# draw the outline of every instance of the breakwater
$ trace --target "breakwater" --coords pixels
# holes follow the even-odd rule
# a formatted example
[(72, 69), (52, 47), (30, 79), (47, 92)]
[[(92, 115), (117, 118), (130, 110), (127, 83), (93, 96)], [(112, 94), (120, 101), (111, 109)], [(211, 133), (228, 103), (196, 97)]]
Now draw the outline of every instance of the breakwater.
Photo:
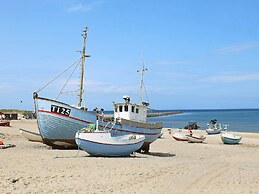
[(151, 117), (166, 116), (176, 114), (180, 114), (184, 112), (181, 111), (172, 111), (168, 112), (162, 112), (148, 113), (147, 117)]
[[(180, 114), (184, 112), (180, 111), (170, 111), (168, 112), (159, 112), (149, 113), (148, 112), (147, 117), (153, 117), (166, 116), (176, 114)], [(113, 114), (106, 114), (104, 117), (104, 121), (109, 122), (107, 121), (111, 122), (114, 121), (114, 117)]]

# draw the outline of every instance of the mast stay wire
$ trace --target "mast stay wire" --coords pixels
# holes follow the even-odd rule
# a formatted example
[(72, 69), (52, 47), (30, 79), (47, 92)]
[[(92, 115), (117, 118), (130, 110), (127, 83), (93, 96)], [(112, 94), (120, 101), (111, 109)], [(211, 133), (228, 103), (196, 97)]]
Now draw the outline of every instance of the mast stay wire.
[(81, 60), (81, 58), (75, 62), (62, 72), (48, 82), (46, 83), (48, 84), (46, 84), (36, 91), (36, 93), (38, 93), (46, 87), (55, 80), (67, 71), (76, 64), (78, 65), (78, 64)]
[(62, 94), (63, 90), (72, 76), (77, 68), (79, 64), (81, 61), (82, 60), (78, 60), (77, 63), (72, 72), (65, 83), (58, 95), (56, 99), (57, 100), (61, 94)]
[(149, 98), (148, 97), (145, 86), (144, 81), (143, 82), (143, 86), (145, 94), (147, 101), (148, 102), (149, 102)]

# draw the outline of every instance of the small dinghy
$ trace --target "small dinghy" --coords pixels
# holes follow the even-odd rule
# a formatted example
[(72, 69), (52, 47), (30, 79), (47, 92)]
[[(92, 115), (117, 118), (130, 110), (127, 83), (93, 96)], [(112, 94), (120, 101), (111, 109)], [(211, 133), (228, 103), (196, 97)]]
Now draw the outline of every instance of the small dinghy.
[(161, 132), (158, 137), (158, 138), (162, 138), (163, 134), (163, 132)]
[(242, 137), (241, 136), (237, 136), (229, 132), (225, 132), (221, 133), (221, 139), (224, 144), (237, 144), (241, 141)]
[(9, 148), (17, 146), (13, 144), (3, 144), (5, 143), (0, 140), (0, 149), (4, 149)]
[(218, 134), (222, 131), (223, 131), (227, 130), (227, 126), (229, 125), (224, 125), (217, 123), (215, 123), (211, 122), (215, 120), (211, 120), (211, 121), (208, 125), (207, 123), (208, 127), (206, 130), (207, 134), (209, 135)]
[(175, 140), (180, 141), (188, 141), (187, 136), (185, 135), (183, 135), (179, 133), (174, 133), (172, 136)]
[(199, 136), (190, 135), (186, 135), (188, 142), (189, 143), (202, 143), (206, 138), (206, 137), (202, 135), (198, 137)]
[(0, 121), (0, 126), (10, 126), (10, 121)]
[(34, 142), (43, 142), (41, 135), (38, 133), (36, 133), (23, 129), (20, 128), (19, 130), (23, 137), (24, 137), (28, 140)]
[(138, 135), (130, 134), (117, 136), (113, 136), (114, 131), (96, 131), (92, 132), (80, 132), (76, 133), (75, 139), (78, 146), (89, 154), (95, 156), (128, 156), (135, 151), (139, 149), (143, 145), (145, 137), (144, 135)]

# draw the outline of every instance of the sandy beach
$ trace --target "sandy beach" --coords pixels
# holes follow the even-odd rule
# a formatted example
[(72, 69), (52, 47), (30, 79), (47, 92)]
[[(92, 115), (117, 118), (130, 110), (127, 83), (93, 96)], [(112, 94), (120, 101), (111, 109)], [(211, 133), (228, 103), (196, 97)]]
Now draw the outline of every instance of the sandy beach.
[[(253, 133), (234, 133), (243, 137), (239, 145), (225, 145), (222, 143), (219, 135), (212, 135), (207, 137), (204, 143), (200, 144), (194, 144), (186, 142), (179, 142), (173, 139), (167, 128), (163, 129), (164, 135), (151, 145), (150, 154), (143, 154), (137, 153), (129, 157), (107, 158), (109, 157), (92, 157), (82, 150), (54, 150), (44, 144), (35, 142), (30, 142), (20, 134), (19, 128), (23, 128), (32, 131), (37, 132), (37, 125), (36, 120), (20, 120), (11, 122), (11, 127), (0, 127), (0, 139), (6, 144), (15, 144), (16, 147), (5, 149), (0, 149), (0, 193), (178, 193), (229, 193), (259, 193), (259, 134)], [(205, 131), (199, 130), (193, 133), (206, 135)], [(178, 130), (173, 128), (172, 133)]]

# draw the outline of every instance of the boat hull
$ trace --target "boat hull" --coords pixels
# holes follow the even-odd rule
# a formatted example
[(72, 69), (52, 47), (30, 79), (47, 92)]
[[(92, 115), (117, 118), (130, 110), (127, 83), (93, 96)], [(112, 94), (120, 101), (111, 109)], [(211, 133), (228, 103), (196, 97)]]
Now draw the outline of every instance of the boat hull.
[(214, 129), (206, 129), (207, 134), (209, 135), (218, 134), (222, 131), (224, 131), (222, 129), (218, 130)]
[[(76, 148), (75, 136), (76, 132), (83, 128), (87, 127), (90, 124), (96, 123), (96, 113), (82, 110), (61, 102), (45, 98), (37, 97), (35, 100), (35, 109), (37, 116), (38, 127), (42, 138), (44, 143), (54, 148), (62, 149), (71, 148)], [(153, 124), (143, 124), (143, 123), (139, 126), (134, 122), (124, 120), (124, 123), (117, 123), (112, 126), (106, 127), (115, 131), (121, 135), (130, 134), (140, 135), (144, 135), (145, 139), (144, 143), (140, 149), (148, 152), (150, 144), (156, 140), (161, 135), (162, 127), (162, 123), (151, 125)], [(64, 112), (69, 112), (69, 115), (62, 114), (55, 109), (55, 107), (60, 107), (64, 109)], [(103, 128), (107, 125), (107, 122), (100, 122), (100, 127)]]
[(0, 126), (10, 126), (10, 121), (0, 121)]
[(75, 140), (75, 135), (77, 131), (84, 127), (86, 127), (90, 124), (94, 123), (96, 118), (94, 112), (90, 112), (82, 110), (64, 103), (57, 101), (45, 98), (37, 97), (35, 100), (35, 111), (37, 115), (37, 119), (39, 131), (44, 143), (55, 148), (76, 148), (77, 146)]
[(174, 133), (172, 136), (175, 140), (180, 141), (188, 141), (187, 137), (179, 133)]
[(199, 137), (195, 136), (191, 135), (193, 136), (187, 135), (186, 134), (189, 143), (201, 143), (207, 138), (203, 136)]
[[(149, 150), (150, 144), (156, 140), (161, 136), (162, 126), (160, 123), (158, 128), (147, 128), (133, 125), (125, 123), (118, 123), (113, 126), (107, 126), (107, 129), (109, 129), (113, 131), (113, 133), (115, 133), (119, 135), (135, 134), (136, 135), (144, 135), (145, 137), (144, 143), (141, 147), (139, 151), (143, 150), (144, 152), (148, 152)], [(106, 126), (105, 124), (102, 126)]]
[(112, 157), (121, 156), (128, 156), (133, 152), (137, 150), (143, 145), (145, 136), (141, 135), (131, 135), (113, 136), (108, 132), (94, 132), (90, 133), (77, 133), (75, 137), (76, 142), (80, 148), (87, 152), (89, 154), (95, 156), (114, 156)]
[(34, 142), (43, 142), (42, 138), (39, 133), (35, 133), (24, 129), (19, 129), (19, 130), (23, 137), (24, 137), (28, 140)]
[(230, 134), (222, 133), (221, 135), (221, 139), (224, 144), (237, 144), (241, 141), (242, 137), (240, 136), (236, 136), (232, 134)]

